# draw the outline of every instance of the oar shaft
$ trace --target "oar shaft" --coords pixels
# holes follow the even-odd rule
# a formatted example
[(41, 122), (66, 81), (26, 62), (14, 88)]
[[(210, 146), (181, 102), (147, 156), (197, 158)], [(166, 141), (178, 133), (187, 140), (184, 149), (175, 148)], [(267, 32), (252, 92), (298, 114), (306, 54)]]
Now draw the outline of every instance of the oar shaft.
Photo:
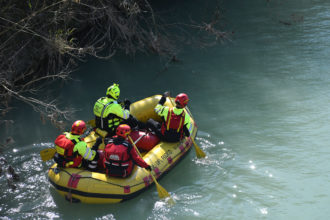
[(134, 147), (139, 156), (142, 158), (142, 156), (135, 144), (135, 143), (129, 135), (128, 138), (130, 140)]
[[(128, 136), (129, 140), (132, 142), (135, 149), (139, 156), (142, 158), (142, 156), (134, 142), (130, 136)], [(157, 182), (157, 180), (156, 179), (151, 172), (152, 171), (148, 171), (156, 184)]]
[(136, 144), (145, 136), (147, 135), (145, 134), (141, 136), (133, 143)]

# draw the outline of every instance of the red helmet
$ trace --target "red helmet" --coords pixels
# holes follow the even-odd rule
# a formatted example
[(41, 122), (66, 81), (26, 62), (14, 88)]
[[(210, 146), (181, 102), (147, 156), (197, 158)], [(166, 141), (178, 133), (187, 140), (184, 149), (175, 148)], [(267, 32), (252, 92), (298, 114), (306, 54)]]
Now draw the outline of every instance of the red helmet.
[(73, 134), (82, 135), (86, 130), (86, 124), (85, 122), (81, 120), (79, 120), (75, 121), (72, 125), (71, 132)]
[(121, 136), (121, 137), (125, 138), (129, 135), (131, 131), (131, 127), (128, 125), (126, 124), (122, 124), (118, 126), (116, 130), (116, 135)]
[(188, 95), (184, 93), (181, 93), (177, 95), (175, 99), (175, 103), (179, 106), (177, 107), (182, 107), (182, 108), (186, 106), (189, 100)]

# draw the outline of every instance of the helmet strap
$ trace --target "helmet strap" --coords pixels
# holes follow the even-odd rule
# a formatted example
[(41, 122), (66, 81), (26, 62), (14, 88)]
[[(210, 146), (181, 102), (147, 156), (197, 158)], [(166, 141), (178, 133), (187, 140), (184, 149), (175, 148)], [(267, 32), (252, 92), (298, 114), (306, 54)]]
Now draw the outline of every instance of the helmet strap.
[(177, 102), (176, 103), (176, 108), (180, 108), (180, 109), (184, 107), (182, 106), (181, 105), (181, 104)]
[(115, 98), (108, 94), (107, 96), (106, 94), (107, 97), (112, 99), (117, 100)]

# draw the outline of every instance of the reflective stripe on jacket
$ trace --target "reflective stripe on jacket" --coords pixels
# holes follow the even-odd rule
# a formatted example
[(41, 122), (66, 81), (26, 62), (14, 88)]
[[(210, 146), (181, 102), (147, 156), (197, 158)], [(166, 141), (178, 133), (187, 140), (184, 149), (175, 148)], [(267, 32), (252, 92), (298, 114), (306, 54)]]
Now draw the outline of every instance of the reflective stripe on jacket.
[[(165, 120), (163, 121), (166, 122), (169, 114), (168, 115), (170, 108), (168, 106), (164, 106), (160, 104), (157, 104), (155, 108), (155, 112), (161, 117)], [(193, 126), (191, 122), (191, 120), (189, 114), (185, 114), (184, 119), (184, 125), (188, 130), (190, 134), (192, 134)], [(183, 113), (184, 109), (180, 108), (173, 107), (172, 109), (174, 114), (179, 115)]]
[(90, 161), (93, 160), (96, 154), (96, 151), (95, 151), (88, 147), (87, 146), (86, 142), (82, 141), (78, 143), (74, 146), (73, 152), (78, 152), (79, 154), (80, 155), (85, 159)]
[(129, 110), (123, 109), (123, 107), (115, 100), (107, 97), (103, 97), (99, 99), (98, 99), (95, 104), (93, 110), (94, 114), (96, 117), (96, 126), (102, 129), (107, 130), (107, 128), (115, 128), (124, 120), (128, 119), (130, 114)]
[(82, 157), (75, 149), (77, 145), (78, 144), (82, 142), (79, 135), (73, 135), (70, 133), (66, 132), (63, 134), (58, 136), (55, 141), (55, 146), (57, 153), (61, 159), (61, 164), (59, 164), (59, 166), (66, 167), (78, 167), (80, 166), (82, 161)]
[(140, 157), (139, 157), (132, 145), (122, 138), (115, 137), (115, 139), (110, 143), (106, 145), (105, 150), (105, 156), (103, 161), (103, 165), (106, 169), (106, 173), (110, 176), (116, 176), (125, 177), (129, 175), (132, 171), (134, 163), (135, 163), (139, 166), (146, 168), (149, 165)]

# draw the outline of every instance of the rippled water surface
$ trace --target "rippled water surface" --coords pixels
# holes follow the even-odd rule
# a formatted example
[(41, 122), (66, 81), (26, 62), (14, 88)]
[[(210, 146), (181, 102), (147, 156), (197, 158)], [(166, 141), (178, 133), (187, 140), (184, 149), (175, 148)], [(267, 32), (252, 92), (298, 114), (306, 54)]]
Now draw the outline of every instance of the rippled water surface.
[[(199, 128), (197, 143), (207, 154), (206, 159), (197, 159), (194, 150), (159, 182), (170, 193), (176, 202), (175, 206), (168, 206), (166, 202), (159, 200), (155, 186), (128, 202), (112, 205), (69, 204), (52, 189), (47, 179), (47, 170), (52, 162), (42, 163), (38, 152), (51, 145), (59, 132), (49, 125), (42, 125), (38, 116), (22, 105), (11, 116), (17, 123), (4, 134), (15, 132), (13, 148), (5, 150), (6, 159), (21, 176), (16, 190), (9, 190), (4, 173), (0, 178), (2, 189), (0, 196), (0, 218), (7, 219), (125, 219), (173, 219), (325, 219), (329, 216), (330, 192), (329, 136), (330, 82), (330, 1), (270, 1), (262, 0), (245, 2), (235, 0), (224, 2), (227, 27), (234, 31), (232, 42), (205, 49), (184, 47), (178, 55), (181, 62), (169, 66), (167, 71), (161, 72), (164, 62), (157, 57), (140, 55), (132, 59), (119, 55), (108, 61), (89, 60), (76, 72), (81, 79), (66, 84), (61, 94), (63, 104), (80, 109), (74, 117), (86, 120), (92, 118), (92, 108), (94, 101), (105, 93), (105, 89), (114, 81), (119, 82), (122, 90), (121, 96), (133, 101), (168, 90), (174, 95), (182, 91), (190, 96), (190, 107)], [(169, 11), (190, 11), (199, 15), (204, 13), (208, 4), (199, 5), (169, 2)], [(26, 109), (22, 114), (21, 108)]]

